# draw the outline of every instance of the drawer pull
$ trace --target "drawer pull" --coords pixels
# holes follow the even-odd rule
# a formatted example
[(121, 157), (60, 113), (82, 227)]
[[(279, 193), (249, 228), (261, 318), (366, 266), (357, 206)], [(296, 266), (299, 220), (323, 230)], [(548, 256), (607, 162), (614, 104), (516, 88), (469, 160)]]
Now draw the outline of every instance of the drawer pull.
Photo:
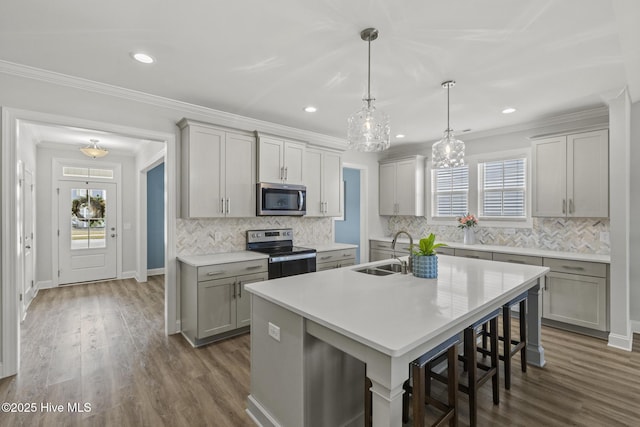
[(344, 254), (341, 256), (346, 257), (351, 257), (351, 254)]
[(226, 272), (224, 271), (219, 271), (215, 272), (209, 272), (208, 271), (207, 276), (211, 276), (223, 274)]
[(467, 258), (480, 259), (480, 256), (476, 255), (466, 255), (465, 257)]
[(583, 271), (586, 269), (583, 267), (579, 266), (575, 266), (563, 265), (562, 268), (570, 270), (579, 271)]
[(261, 266), (260, 265), (257, 265), (253, 266), (249, 266), (244, 269), (248, 270), (253, 270), (261, 268)]
[(521, 260), (516, 260), (511, 259), (507, 260), (509, 263), (524, 264), (525, 264), (525, 262)]
[(326, 260), (331, 258), (331, 256), (324, 256), (319, 258), (321, 259), (319, 260)]

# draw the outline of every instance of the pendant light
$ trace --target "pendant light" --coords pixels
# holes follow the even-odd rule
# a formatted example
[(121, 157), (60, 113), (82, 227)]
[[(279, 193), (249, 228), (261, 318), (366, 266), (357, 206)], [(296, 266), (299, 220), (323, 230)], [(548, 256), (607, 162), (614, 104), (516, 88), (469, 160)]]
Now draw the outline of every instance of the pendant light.
[(81, 148), (80, 151), (87, 156), (94, 159), (103, 157), (107, 155), (109, 151), (106, 149), (98, 146), (97, 143), (100, 141), (96, 139), (90, 139), (91, 144), (89, 146)]
[(361, 39), (368, 42), (368, 75), (367, 96), (363, 101), (363, 107), (348, 118), (348, 135), (349, 149), (366, 152), (382, 151), (389, 148), (390, 144), (390, 128), (388, 115), (374, 106), (375, 99), (371, 97), (370, 85), (371, 79), (371, 42), (378, 38), (378, 30), (374, 28), (368, 28), (361, 31), (360, 35)]
[(434, 169), (439, 168), (443, 168), (456, 167), (464, 165), (464, 158), (465, 146), (464, 142), (456, 139), (449, 123), (450, 110), (449, 101), (449, 89), (455, 86), (455, 81), (451, 80), (442, 83), (442, 87), (447, 89), (447, 128), (444, 133), (443, 138), (432, 146), (432, 165)]

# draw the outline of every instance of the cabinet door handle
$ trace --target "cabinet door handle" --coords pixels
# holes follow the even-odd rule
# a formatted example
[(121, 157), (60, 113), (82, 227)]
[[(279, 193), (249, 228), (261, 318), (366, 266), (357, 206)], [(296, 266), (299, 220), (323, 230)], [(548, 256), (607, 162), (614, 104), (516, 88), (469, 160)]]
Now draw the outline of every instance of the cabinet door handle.
[(220, 213), (224, 214), (224, 198), (221, 198), (220, 205)]
[(233, 285), (233, 294), (232, 296), (234, 300), (236, 297), (236, 282), (234, 282)]
[(573, 199), (569, 199), (569, 213), (574, 213), (575, 209), (574, 208)]
[(228, 197), (226, 200), (226, 214), (229, 214), (230, 212), (230, 200)]
[(242, 293), (243, 283), (241, 280), (238, 284), (238, 298), (242, 298)]
[(223, 274), (226, 272), (224, 271), (217, 271), (213, 272), (209, 272), (208, 271), (207, 276), (213, 276)]
[(562, 213), (565, 214), (566, 214), (566, 201), (567, 200), (563, 199), (562, 204)]
[(257, 265), (253, 266), (249, 266), (244, 269), (248, 270), (252, 270), (261, 268), (261, 266), (260, 265)]
[(285, 167), (284, 170), (284, 177), (285, 181), (288, 180), (288, 167)]
[(578, 266), (563, 265), (562, 268), (569, 270), (580, 271), (584, 271), (585, 269), (584, 267)]

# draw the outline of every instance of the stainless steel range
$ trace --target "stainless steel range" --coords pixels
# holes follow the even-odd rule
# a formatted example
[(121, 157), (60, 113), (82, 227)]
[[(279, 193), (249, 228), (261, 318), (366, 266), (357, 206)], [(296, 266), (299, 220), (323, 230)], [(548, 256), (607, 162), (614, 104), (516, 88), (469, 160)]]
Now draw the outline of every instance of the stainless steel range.
[(268, 276), (269, 279), (291, 276), (316, 271), (316, 249), (306, 248), (293, 246), (293, 231), (289, 229), (247, 230), (247, 250), (261, 252), (269, 255)]

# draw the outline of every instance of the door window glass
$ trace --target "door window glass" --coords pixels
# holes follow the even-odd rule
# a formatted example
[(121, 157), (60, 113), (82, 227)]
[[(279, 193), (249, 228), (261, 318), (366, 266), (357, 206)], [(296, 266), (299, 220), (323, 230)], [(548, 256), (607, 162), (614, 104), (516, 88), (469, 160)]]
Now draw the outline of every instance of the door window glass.
[(94, 248), (102, 248), (106, 247), (105, 231), (106, 229), (106, 213), (107, 193), (105, 189), (79, 189), (71, 189), (71, 249), (76, 250)]

